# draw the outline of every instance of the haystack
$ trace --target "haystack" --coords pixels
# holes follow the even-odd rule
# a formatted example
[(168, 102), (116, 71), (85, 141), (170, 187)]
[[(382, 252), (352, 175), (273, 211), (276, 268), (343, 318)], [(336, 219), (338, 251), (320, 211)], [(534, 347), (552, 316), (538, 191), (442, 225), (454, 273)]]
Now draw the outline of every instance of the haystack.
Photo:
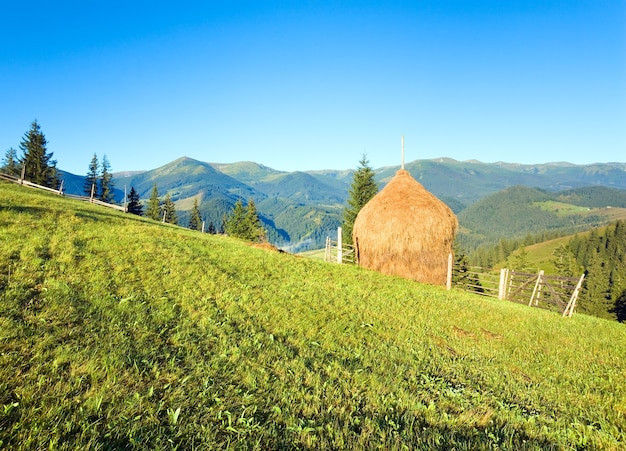
[(359, 265), (387, 274), (396, 275), (421, 282), (442, 285), (446, 285), (448, 257), (452, 250), (454, 238), (458, 225), (457, 218), (449, 207), (428, 191), (405, 170), (401, 168), (386, 186), (363, 207), (356, 217), (353, 227), (353, 241)]

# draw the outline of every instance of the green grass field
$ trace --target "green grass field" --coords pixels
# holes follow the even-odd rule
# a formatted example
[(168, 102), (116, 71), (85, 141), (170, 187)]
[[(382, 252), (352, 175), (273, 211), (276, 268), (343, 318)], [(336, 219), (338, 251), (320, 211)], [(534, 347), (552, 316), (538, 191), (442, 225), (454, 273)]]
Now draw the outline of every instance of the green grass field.
[(561, 216), (563, 216), (588, 212), (593, 210), (587, 207), (583, 207), (561, 202), (555, 201), (546, 201), (542, 202), (536, 202), (535, 205), (539, 206), (543, 210), (554, 212)]
[(325, 252), (326, 252), (325, 248), (321, 249), (318, 249), (306, 251), (302, 252), (298, 254), (300, 256), (309, 258), (317, 260), (324, 261), (325, 259)]
[(0, 182), (0, 449), (199, 449), (623, 449), (626, 443), (626, 331), (624, 325), (578, 314), (568, 320), (546, 311), (381, 275), (352, 265), (336, 265), (253, 247), (234, 239), (202, 234)]
[[(526, 252), (526, 258), (527, 266), (537, 273), (540, 270), (544, 270), (546, 274), (554, 275), (558, 275), (558, 271), (555, 266), (554, 262), (555, 258), (554, 253), (559, 246), (566, 246), (574, 235), (570, 235), (527, 246), (522, 249)], [(509, 257), (508, 261), (514, 261), (519, 255), (522, 250), (518, 249), (513, 252)], [(497, 268), (510, 266), (505, 262), (501, 262), (496, 265)], [(579, 276), (584, 272), (581, 267)]]

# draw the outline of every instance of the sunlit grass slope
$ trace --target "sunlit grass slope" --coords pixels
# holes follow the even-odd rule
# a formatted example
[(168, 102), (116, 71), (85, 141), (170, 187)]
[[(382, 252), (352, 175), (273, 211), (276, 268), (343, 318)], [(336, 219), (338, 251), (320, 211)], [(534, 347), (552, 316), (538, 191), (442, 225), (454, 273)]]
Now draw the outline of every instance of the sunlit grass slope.
[(626, 441), (626, 329), (621, 324), (578, 315), (566, 320), (552, 313), (389, 277), (350, 266), (340, 266), (251, 247), (234, 239), (200, 234), (0, 182), (0, 449), (494, 449), (621, 449)]

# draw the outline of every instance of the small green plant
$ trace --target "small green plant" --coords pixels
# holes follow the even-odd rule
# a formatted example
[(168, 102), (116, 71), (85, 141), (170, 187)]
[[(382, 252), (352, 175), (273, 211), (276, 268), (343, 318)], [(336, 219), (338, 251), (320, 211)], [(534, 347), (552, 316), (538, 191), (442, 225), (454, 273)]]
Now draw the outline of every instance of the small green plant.
[(175, 409), (167, 409), (167, 413), (169, 422), (170, 425), (175, 426), (178, 422), (179, 417), (181, 412), (181, 408), (179, 407), (174, 410)]

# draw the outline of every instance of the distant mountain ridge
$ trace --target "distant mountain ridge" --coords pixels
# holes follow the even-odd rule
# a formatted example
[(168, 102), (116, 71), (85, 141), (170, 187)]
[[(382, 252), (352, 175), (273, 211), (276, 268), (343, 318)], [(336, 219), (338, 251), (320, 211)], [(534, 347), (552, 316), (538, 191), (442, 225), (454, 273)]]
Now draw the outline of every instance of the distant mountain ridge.
[[(255, 162), (241, 162), (224, 164), (203, 162), (186, 157), (182, 157), (155, 169), (139, 172), (114, 172), (115, 198), (121, 203), (125, 191), (133, 187), (144, 201), (149, 198), (152, 187), (156, 184), (160, 195), (170, 194), (176, 205), (181, 225), (186, 225), (193, 200), (198, 199), (203, 218), (219, 229), (223, 217), (238, 200), (254, 199), (259, 213), (267, 228), (272, 243), (293, 249), (320, 247), (327, 236), (336, 237), (336, 229), (340, 224), (354, 170), (279, 171)], [(526, 186), (554, 192), (591, 186), (598, 186), (626, 191), (626, 163), (601, 163), (586, 165), (576, 165), (568, 163), (551, 163), (532, 165), (508, 163), (485, 163), (474, 161), (459, 161), (448, 158), (411, 161), (404, 166), (426, 188), (448, 204), (458, 214), (481, 199), (513, 186)], [(66, 191), (73, 194), (83, 194), (84, 177), (62, 172)], [(381, 188), (394, 176), (399, 165), (374, 169), (375, 177)]]

